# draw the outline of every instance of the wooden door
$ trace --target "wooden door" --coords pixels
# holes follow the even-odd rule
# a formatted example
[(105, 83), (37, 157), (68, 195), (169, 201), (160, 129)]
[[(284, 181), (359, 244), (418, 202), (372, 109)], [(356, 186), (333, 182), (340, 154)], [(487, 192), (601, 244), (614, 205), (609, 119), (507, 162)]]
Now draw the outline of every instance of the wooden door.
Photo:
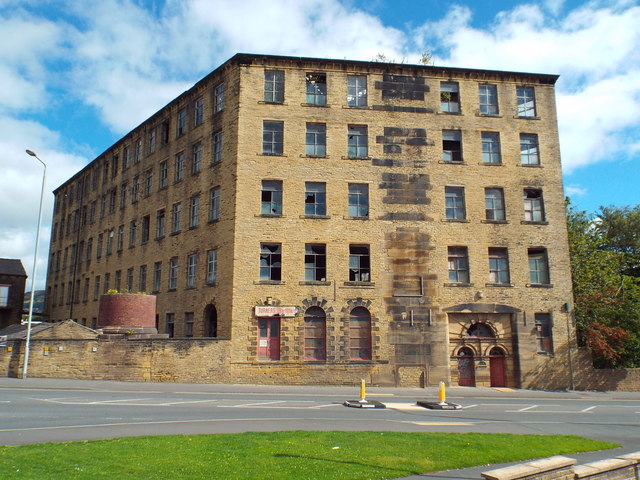
[(505, 360), (504, 353), (500, 348), (493, 348), (490, 352), (489, 360), (490, 374), (490, 385), (493, 387), (505, 387), (506, 385)]
[(259, 318), (258, 321), (259, 325), (258, 348), (258, 358), (261, 360), (280, 360), (280, 318)]
[(475, 368), (474, 364), (473, 351), (465, 347), (460, 350), (458, 354), (458, 384), (461, 386), (475, 386)]

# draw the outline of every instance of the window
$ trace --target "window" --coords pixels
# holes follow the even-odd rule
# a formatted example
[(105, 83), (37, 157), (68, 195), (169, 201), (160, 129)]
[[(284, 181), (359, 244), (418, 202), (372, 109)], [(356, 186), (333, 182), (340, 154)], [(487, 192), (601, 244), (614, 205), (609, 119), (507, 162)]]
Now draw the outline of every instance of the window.
[(168, 181), (168, 166), (167, 161), (164, 161), (159, 164), (160, 172), (159, 185), (159, 189), (163, 189), (167, 187)]
[(535, 313), (535, 317), (537, 348), (537, 352), (546, 354), (553, 353), (552, 328), (551, 315), (548, 313)]
[(449, 281), (455, 283), (469, 283), (469, 271), (467, 247), (448, 247), (448, 259)]
[(520, 149), (521, 165), (540, 165), (538, 143), (538, 136), (535, 134), (520, 134)]
[(143, 144), (143, 140), (142, 139), (138, 139), (135, 143), (134, 160), (134, 164), (135, 164), (139, 163), (142, 159)]
[(461, 132), (458, 130), (443, 130), (442, 135), (443, 143), (442, 141), (443, 151), (443, 161), (448, 163), (457, 162), (462, 162), (462, 149)]
[[(106, 211), (106, 205), (107, 201), (106, 198), (106, 194), (100, 197), (100, 218), (104, 218)], [(70, 230), (71, 220), (71, 215), (68, 215), (67, 220), (67, 237), (68, 235)]]
[(194, 228), (198, 226), (199, 222), (199, 196), (194, 196), (190, 198), (189, 221), (189, 228)]
[(169, 130), (170, 126), (168, 121), (164, 121), (161, 125), (161, 141), (163, 145), (164, 145), (168, 144), (169, 140)]
[(148, 170), (145, 174), (145, 178), (144, 195), (146, 197), (150, 196), (152, 191), (153, 177), (153, 172), (152, 170)]
[(268, 70), (264, 72), (264, 103), (284, 103), (284, 72), (280, 71), (270, 71)]
[(479, 94), (480, 114), (487, 115), (497, 115), (499, 112), (498, 108), (497, 89), (496, 85), (479, 85)]
[(462, 220), (466, 218), (465, 206), (464, 191), (464, 187), (445, 187), (445, 197), (446, 215), (446, 219), (451, 220)]
[(107, 232), (106, 245), (106, 254), (107, 256), (111, 255), (112, 251), (113, 243), (114, 232), (113, 229), (112, 229)]
[(116, 251), (121, 252), (123, 248), (124, 227), (124, 225), (120, 225), (118, 228), (117, 238), (117, 242)]
[(10, 285), (0, 285), (0, 305), (1, 307), (5, 307), (9, 306), (9, 297)]
[[(86, 256), (86, 260), (87, 264), (91, 261), (92, 252), (93, 244), (93, 238), (89, 238), (87, 242)], [(59, 259), (59, 253), (58, 251), (58, 255), (56, 271), (58, 271)]]
[[(90, 280), (88, 277), (84, 279), (84, 283), (83, 290), (82, 299), (83, 303), (88, 301), (89, 291), (89, 284)], [(0, 303), (1, 301), (1, 291), (0, 292)], [(1, 290), (1, 286), (0, 289)]]
[(263, 155), (283, 155), (283, 134), (284, 122), (267, 121), (263, 121)]
[(263, 243), (259, 245), (261, 250), (260, 255), (260, 280), (267, 281), (281, 281), (281, 244), (273, 244)]
[[(117, 193), (116, 188), (114, 188), (109, 191), (109, 214), (111, 214), (115, 212), (116, 202)], [(74, 217), (74, 231), (77, 230), (77, 217), (78, 216)]]
[(109, 273), (105, 273), (104, 278), (104, 289), (103, 293), (107, 293), (110, 289), (110, 275)]
[(130, 267), (127, 271), (127, 290), (130, 292), (134, 291), (133, 290), (134, 279), (133, 281), (134, 274), (134, 269)]
[(176, 182), (181, 181), (183, 177), (184, 167), (184, 153), (178, 153), (175, 158), (175, 162), (174, 181)]
[(123, 147), (122, 156), (122, 169), (123, 171), (128, 169), (130, 165), (130, 150), (128, 146)]
[(177, 130), (176, 134), (178, 138), (186, 133), (187, 117), (187, 112), (184, 108), (179, 111), (178, 110), (177, 121)]
[(178, 259), (175, 257), (170, 259), (169, 270), (169, 279), (168, 286), (170, 290), (175, 290), (177, 287), (178, 264)]
[(166, 333), (168, 334), (169, 338), (173, 338), (174, 336), (175, 318), (175, 314), (173, 313), (167, 313), (166, 316)]
[(225, 88), (224, 84), (220, 84), (215, 88), (214, 93), (214, 113), (218, 113), (224, 109), (224, 94)]
[(142, 218), (141, 244), (144, 244), (148, 242), (150, 233), (150, 217), (151, 216), (147, 215), (143, 217)]
[(547, 257), (546, 249), (542, 248), (530, 248), (528, 251), (528, 256), (530, 275), (530, 284), (538, 284), (542, 285), (549, 284), (549, 277)]
[(192, 146), (192, 155), (191, 174), (194, 175), (200, 172), (201, 168), (202, 152), (202, 143), (198, 143)]
[(488, 248), (489, 262), (489, 282), (495, 284), (509, 284), (510, 279), (508, 261), (508, 254), (506, 248)]
[(121, 186), (120, 195), (120, 204), (119, 206), (120, 210), (124, 210), (126, 203), (127, 183), (123, 183)]
[(323, 157), (326, 155), (326, 125), (321, 123), (307, 123), (306, 128), (306, 156)]
[(220, 209), (220, 187), (216, 187), (211, 189), (210, 193), (209, 212), (209, 221), (215, 221), (219, 219)]
[(282, 181), (276, 180), (263, 180), (262, 183), (261, 206), (261, 215), (282, 216)]
[(147, 266), (145, 265), (141, 265), (139, 271), (139, 292), (146, 292), (147, 276)]
[(520, 87), (516, 89), (517, 93), (517, 117), (527, 117), (531, 118), (536, 116), (534, 89), (533, 87)]
[(501, 157), (500, 138), (499, 133), (482, 132), (481, 136), (482, 140), (482, 161), (486, 164), (501, 164)]
[(113, 280), (113, 286), (119, 293), (120, 289), (120, 286), (122, 278), (122, 271), (120, 270), (116, 270), (116, 272), (115, 276)]
[(326, 184), (319, 182), (305, 182), (305, 215), (310, 216), (326, 216)]
[(217, 250), (208, 250), (207, 253), (206, 278), (206, 284), (215, 284), (217, 277)]
[(181, 204), (179, 203), (175, 203), (172, 207), (172, 233), (176, 233), (180, 231), (181, 227), (180, 225), (181, 223)]
[(195, 287), (196, 283), (197, 261), (197, 254), (191, 254), (187, 256), (187, 268), (186, 285), (189, 289), (189, 287)]
[(485, 188), (485, 217), (487, 221), (505, 221), (505, 215), (504, 194), (502, 188)]
[(194, 114), (194, 125), (197, 126), (203, 123), (204, 105), (204, 101), (202, 98), (198, 98), (195, 103)]
[(157, 129), (155, 128), (154, 128), (149, 131), (148, 136), (148, 154), (151, 154), (155, 152), (156, 148)]
[(136, 239), (137, 221), (133, 219), (130, 223), (129, 245), (130, 248), (136, 244)]
[(369, 245), (349, 245), (349, 281), (356, 282), (370, 282), (370, 262)]
[(162, 267), (162, 263), (160, 262), (155, 262), (154, 265), (154, 272), (153, 289), (154, 293), (159, 291), (161, 287)]
[(368, 184), (348, 184), (348, 217), (363, 218), (368, 217), (369, 213)]
[[(109, 168), (109, 162), (105, 160), (103, 164), (102, 181), (103, 185), (107, 183)], [(70, 206), (73, 202), (73, 197), (72, 192), (69, 196), (69, 204)]]
[(322, 106), (327, 104), (327, 93), (326, 74), (322, 73), (306, 73), (306, 103), (310, 105), (315, 105)]
[(452, 82), (441, 82), (440, 89), (441, 111), (444, 113), (460, 113), (460, 108), (459, 87), (458, 83)]
[(322, 244), (305, 244), (305, 281), (319, 281), (323, 282), (326, 281), (326, 245)]
[[(113, 154), (111, 164), (111, 174), (112, 178), (113, 178), (117, 176), (119, 164), (118, 160), (118, 156), (117, 154)], [(79, 201), (82, 197), (82, 192), (83, 184), (79, 184), (78, 187), (78, 194), (77, 198)]]
[(212, 141), (212, 164), (216, 164), (222, 161), (222, 140), (223, 138), (222, 131), (218, 131), (213, 134)]
[(185, 319), (184, 336), (187, 337), (193, 337), (194, 316), (194, 312), (186, 312), (185, 315)]
[(545, 222), (545, 216), (543, 202), (542, 190), (538, 189), (524, 189), (524, 217), (525, 221), (534, 222)]
[(135, 176), (132, 183), (132, 203), (134, 203), (138, 201), (139, 200), (139, 196), (140, 180), (139, 176)]
[(355, 76), (351, 75), (347, 77), (347, 105), (350, 107), (358, 107), (362, 108), (367, 106), (367, 76)]
[[(98, 234), (97, 244), (96, 253), (96, 259), (100, 259), (102, 255), (103, 241), (103, 233), (99, 233), (101, 234)], [(65, 255), (63, 263), (63, 270), (64, 270), (66, 262), (66, 248), (65, 251)]]
[(304, 316), (304, 360), (313, 361), (321, 361), (326, 360), (326, 315), (323, 309), (319, 307), (314, 306), (307, 309)]
[(165, 211), (166, 210), (162, 209), (157, 211), (156, 218), (156, 238), (158, 239), (164, 237), (165, 233)]
[(95, 278), (94, 289), (94, 300), (98, 300), (100, 295), (100, 276), (96, 276)]
[(349, 337), (350, 359), (355, 360), (372, 360), (371, 324), (371, 316), (368, 310), (363, 307), (356, 307), (351, 311), (349, 319)]
[(367, 126), (353, 125), (348, 125), (348, 158), (366, 158), (368, 155), (368, 135)]

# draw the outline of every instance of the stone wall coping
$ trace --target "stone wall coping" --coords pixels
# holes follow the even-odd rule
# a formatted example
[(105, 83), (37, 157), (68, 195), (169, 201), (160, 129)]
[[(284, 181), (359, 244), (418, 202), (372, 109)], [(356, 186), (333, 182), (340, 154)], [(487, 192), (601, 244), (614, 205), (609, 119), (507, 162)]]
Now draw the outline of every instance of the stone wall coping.
[(560, 456), (554, 456), (537, 460), (526, 463), (515, 465), (481, 473), (484, 478), (488, 480), (511, 480), (525, 477), (572, 466), (576, 464), (577, 460), (568, 457)]
[(616, 458), (621, 459), (630, 460), (637, 464), (640, 463), (640, 451), (636, 452), (634, 452), (622, 455), (617, 456)]
[(613, 458), (611, 459), (606, 459), (576, 466), (574, 469), (575, 478), (582, 478), (592, 476), (601, 473), (635, 465), (636, 461), (618, 458)]

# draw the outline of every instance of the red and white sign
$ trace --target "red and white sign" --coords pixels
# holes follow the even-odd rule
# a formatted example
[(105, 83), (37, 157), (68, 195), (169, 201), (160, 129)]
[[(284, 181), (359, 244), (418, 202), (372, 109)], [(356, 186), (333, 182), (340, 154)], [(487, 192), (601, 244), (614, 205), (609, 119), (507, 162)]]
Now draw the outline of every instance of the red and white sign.
[(295, 317), (298, 311), (297, 307), (293, 306), (255, 306), (255, 317)]

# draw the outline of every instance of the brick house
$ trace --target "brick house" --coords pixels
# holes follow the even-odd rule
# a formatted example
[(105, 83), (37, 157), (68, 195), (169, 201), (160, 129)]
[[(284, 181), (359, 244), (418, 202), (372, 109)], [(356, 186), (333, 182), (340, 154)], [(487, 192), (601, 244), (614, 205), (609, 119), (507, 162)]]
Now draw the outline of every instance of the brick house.
[(56, 190), (47, 286), (47, 308), (52, 322), (70, 318), (84, 325), (96, 326), (99, 296), (109, 290), (155, 293), (157, 300), (156, 328), (174, 338), (223, 342), (228, 353), (219, 367), (235, 382), (346, 383), (364, 376), (403, 383), (436, 384), (441, 380), (461, 385), (529, 386), (541, 370), (555, 369), (557, 385), (568, 385), (569, 346), (575, 342), (571, 316), (572, 295), (554, 90), (556, 75), (281, 56), (237, 54), (115, 143)]
[(20, 260), (18, 259), (12, 259), (0, 258), (0, 330), (14, 324), (20, 324), (23, 311), (24, 294), (27, 275)]

